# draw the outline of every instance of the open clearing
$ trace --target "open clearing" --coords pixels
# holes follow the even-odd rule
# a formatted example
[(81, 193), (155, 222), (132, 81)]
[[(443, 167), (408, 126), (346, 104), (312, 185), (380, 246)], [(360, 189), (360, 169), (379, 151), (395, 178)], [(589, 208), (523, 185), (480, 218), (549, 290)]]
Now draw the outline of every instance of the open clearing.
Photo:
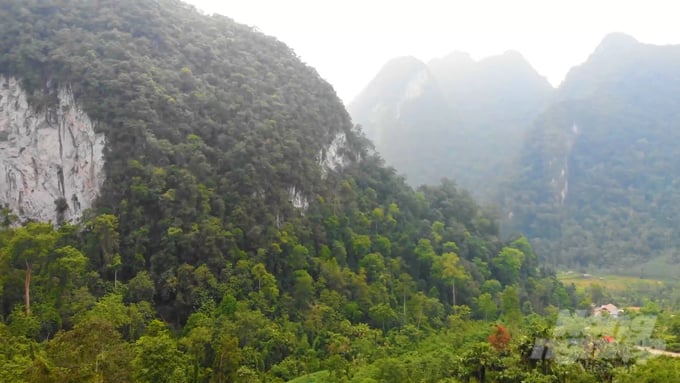
[(665, 284), (662, 280), (610, 274), (602, 275), (595, 274), (591, 275), (572, 272), (558, 273), (558, 279), (566, 285), (574, 284), (577, 288), (585, 288), (590, 286), (596, 284), (610, 291), (619, 291), (635, 289), (636, 290), (644, 290), (655, 289), (663, 286)]
[(322, 370), (296, 378), (287, 383), (316, 383), (325, 382), (327, 379), (329, 374), (327, 370)]

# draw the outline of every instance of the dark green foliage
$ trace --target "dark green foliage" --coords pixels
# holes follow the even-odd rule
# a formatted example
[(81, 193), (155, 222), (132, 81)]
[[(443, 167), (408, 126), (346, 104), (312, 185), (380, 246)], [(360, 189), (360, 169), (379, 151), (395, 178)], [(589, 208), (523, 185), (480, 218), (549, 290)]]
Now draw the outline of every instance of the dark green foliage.
[[(532, 249), (523, 238), (506, 244), (500, 240), (495, 216), (481, 208), (451, 181), (414, 191), (372, 152), (369, 142), (354, 129), (333, 90), (281, 43), (221, 16), (205, 16), (176, 0), (32, 1), (0, 1), (0, 74), (22, 78), (36, 108), (52, 108), (56, 86), (68, 86), (107, 139), (106, 181), (97, 204), (83, 221), (59, 227), (31, 222), (15, 227), (10, 212), (3, 210), (0, 231), (0, 341), (13, 345), (0, 353), (0, 377), (9, 381), (108, 381), (173, 382), (279, 381), (323, 369), (337, 382), (354, 378), (354, 366), (366, 367), (367, 378), (389, 380), (405, 378), (421, 381), (458, 376), (450, 368), (454, 353), (428, 351), (426, 358), (408, 353), (444, 332), (457, 347), (486, 337), (476, 319), (496, 317), (495, 302), (503, 317), (518, 323), (521, 306), (542, 312), (570, 297), (550, 272), (540, 276)], [(330, 169), (320, 164), (335, 139), (342, 169)], [(471, 334), (448, 330), (468, 327)]]
[[(0, 19), (0, 73), (21, 78), (32, 93), (35, 106), (50, 107), (50, 96), (59, 84), (72, 87), (76, 98), (107, 136), (106, 181), (97, 210), (115, 214), (119, 221), (123, 278), (134, 276), (140, 265), (162, 263), (165, 270), (202, 260), (210, 265), (214, 273), (220, 273), (224, 259), (234, 256), (235, 247), (246, 244), (246, 250), (254, 250), (266, 243), (277, 223), (297, 215), (289, 202), (288, 192), (292, 187), (308, 199), (323, 191), (319, 153), (338, 135), (350, 134), (349, 119), (330, 86), (321, 80), (311, 68), (304, 66), (284, 44), (221, 16), (206, 17), (181, 2), (168, 0), (160, 2), (114, 1), (93, 2), (89, 1), (5, 1)], [(102, 247), (98, 264), (105, 269), (112, 254)], [(158, 269), (151, 274), (156, 281), (166, 278)], [(235, 236), (221, 235), (225, 229)]]

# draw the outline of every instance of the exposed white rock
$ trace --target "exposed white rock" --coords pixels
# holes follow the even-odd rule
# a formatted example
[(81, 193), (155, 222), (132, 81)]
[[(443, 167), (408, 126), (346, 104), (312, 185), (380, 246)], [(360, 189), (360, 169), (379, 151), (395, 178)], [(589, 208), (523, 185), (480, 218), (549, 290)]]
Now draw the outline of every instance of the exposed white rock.
[(345, 159), (340, 150), (346, 145), (347, 140), (345, 132), (338, 133), (327, 147), (322, 149), (319, 154), (319, 162), (324, 174), (329, 170), (335, 171), (343, 168), (345, 164)]
[[(556, 201), (563, 206), (568, 196), (569, 188), (568, 186), (569, 176), (568, 160), (572, 149), (580, 132), (579, 126), (573, 121), (570, 132), (566, 136), (564, 157), (558, 162), (562, 165), (559, 173), (559, 177), (552, 179), (551, 185), (557, 188)], [(553, 165), (553, 161), (550, 161), (549, 165)]]
[(413, 76), (409, 81), (407, 85), (401, 102), (403, 103), (407, 101), (415, 99), (419, 97), (423, 94), (426, 87), (432, 80), (432, 76), (427, 68), (423, 68)]
[(26, 92), (22, 88), (19, 79), (0, 77), (0, 204), (7, 205), (20, 217), (43, 221), (58, 222), (55, 201), (63, 198), (68, 207), (63, 213), (63, 220), (77, 220), (85, 209), (90, 208), (98, 195), (105, 177), (103, 170), (105, 138), (103, 134), (95, 133), (93, 122), (76, 103), (69, 87), (62, 87), (57, 91), (58, 101), (55, 106), (39, 111), (28, 104)]
[(293, 186), (293, 187), (289, 188), (289, 197), (291, 202), (294, 207), (299, 209), (306, 210), (309, 205), (307, 198)]
[(565, 201), (568, 193), (568, 179), (565, 178), (564, 181), (562, 189), (560, 192), (560, 204), (564, 204)]
[(403, 94), (399, 102), (397, 103), (396, 110), (395, 120), (399, 120), (403, 108), (406, 103), (412, 100), (419, 98), (424, 92), (426, 87), (432, 80), (432, 76), (427, 68), (422, 68), (410, 78), (406, 86)]

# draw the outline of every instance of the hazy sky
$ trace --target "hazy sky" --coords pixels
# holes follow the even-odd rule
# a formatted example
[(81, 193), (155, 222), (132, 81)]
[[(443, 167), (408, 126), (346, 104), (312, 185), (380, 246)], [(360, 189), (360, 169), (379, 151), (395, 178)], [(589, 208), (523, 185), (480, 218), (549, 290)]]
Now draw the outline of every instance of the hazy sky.
[(424, 61), (443, 56), (455, 50), (467, 52), (477, 59), (512, 49), (521, 52), (534, 67), (554, 85), (559, 85), (569, 68), (583, 62), (608, 32), (626, 32), (642, 42), (660, 44), (680, 44), (680, 5), (671, 0), (558, 0), (341, 0), (185, 0), (208, 13), (220, 13), (242, 23), (258, 27), (262, 32), (276, 37), (288, 45), (308, 64), (314, 67), (324, 79), (330, 82), (345, 103), (349, 103), (375, 75), (386, 61), (397, 56), (412, 55)]

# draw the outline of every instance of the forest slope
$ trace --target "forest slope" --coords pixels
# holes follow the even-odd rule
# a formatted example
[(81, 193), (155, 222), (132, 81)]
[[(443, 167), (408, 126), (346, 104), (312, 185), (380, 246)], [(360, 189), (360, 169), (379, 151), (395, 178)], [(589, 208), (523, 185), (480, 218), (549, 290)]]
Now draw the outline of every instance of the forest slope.
[(537, 119), (525, 145), (519, 167), (519, 177), (508, 190), (510, 198), (506, 199), (518, 229), (534, 238), (543, 253), (554, 262), (582, 266), (621, 267), (621, 271), (630, 270), (630, 265), (638, 265), (633, 272), (644, 276), (643, 261), (658, 258), (669, 266), (676, 263), (679, 245), (678, 204), (680, 169), (677, 165), (680, 124), (678, 98), (680, 91), (680, 47), (642, 44), (623, 34), (608, 35), (585, 63), (570, 72), (558, 93), (558, 100)]
[[(497, 220), (449, 181), (413, 190), (374, 154), (369, 142), (358, 133), (331, 87), (282, 43), (222, 16), (207, 16), (176, 0), (0, 0), (0, 75), (20, 81), (32, 108), (54, 116), (55, 91), (65, 86), (105, 140), (103, 172), (105, 179), (93, 209), (84, 212), (82, 220), (55, 225), (29, 221), (5, 208), (0, 216), (0, 344), (11, 345), (0, 353), (0, 380), (47, 382), (80, 381), (152, 382), (171, 381), (283, 381), (331, 366), (336, 377), (351, 366), (368, 367), (364, 374), (378, 378), (371, 366), (392, 355), (395, 338), (408, 350), (426, 335), (448, 328), (454, 320), (505, 318), (518, 325), (521, 314), (555, 312), (554, 307), (574, 307), (582, 299), (574, 289), (565, 288), (548, 269), (540, 269), (531, 247), (522, 236), (507, 242), (499, 240)], [(472, 374), (447, 367), (430, 373), (430, 380)], [(476, 339), (485, 340), (487, 324), (474, 324)], [(71, 209), (70, 201), (56, 201), (55, 209)], [(455, 339), (459, 348), (471, 340), (466, 336)]]

